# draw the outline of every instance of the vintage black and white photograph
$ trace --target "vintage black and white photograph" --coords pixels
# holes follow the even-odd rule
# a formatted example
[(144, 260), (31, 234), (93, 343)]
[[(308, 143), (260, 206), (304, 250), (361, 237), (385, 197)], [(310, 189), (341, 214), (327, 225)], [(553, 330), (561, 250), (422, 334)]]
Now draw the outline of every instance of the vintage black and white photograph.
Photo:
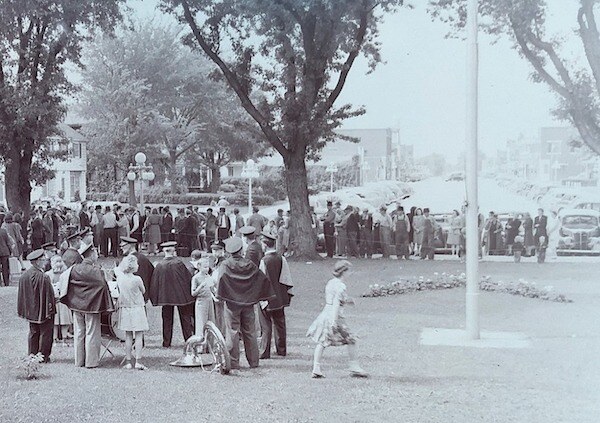
[(600, 423), (600, 77), (600, 0), (0, 0), (0, 421), (8, 423), (73, 422), (82, 423), (231, 422)]

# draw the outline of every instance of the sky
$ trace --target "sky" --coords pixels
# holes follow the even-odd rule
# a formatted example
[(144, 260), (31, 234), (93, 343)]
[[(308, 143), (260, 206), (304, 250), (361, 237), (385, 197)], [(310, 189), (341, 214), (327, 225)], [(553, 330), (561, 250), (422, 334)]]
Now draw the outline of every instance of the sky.
[[(413, 0), (414, 9), (387, 16), (381, 30), (382, 55), (385, 62), (379, 65), (373, 73), (367, 75), (367, 60), (357, 59), (338, 102), (365, 106), (367, 114), (346, 121), (344, 129), (389, 128), (398, 129), (402, 143), (413, 145), (416, 157), (434, 153), (444, 154), (450, 161), (457, 159), (464, 150), (466, 121), (466, 41), (445, 38), (449, 26), (441, 22), (432, 21), (426, 10), (427, 0)], [(532, 82), (530, 78), (531, 70), (530, 64), (511, 48), (510, 40), (502, 39), (493, 45), (489, 36), (480, 33), (479, 44), (480, 67), (479, 72), (479, 147), (482, 152), (492, 155), (509, 140), (522, 136), (529, 141), (539, 140), (539, 129), (544, 126), (567, 126), (568, 123), (555, 121), (549, 112), (556, 104), (556, 98), (545, 85)], [(559, 31), (569, 39), (567, 53), (579, 58), (584, 51), (572, 30), (576, 22), (576, 0), (547, 0), (550, 9), (549, 29)], [(155, 8), (156, 0), (135, 1), (129, 2), (138, 18), (154, 17), (161, 20), (165, 19)]]

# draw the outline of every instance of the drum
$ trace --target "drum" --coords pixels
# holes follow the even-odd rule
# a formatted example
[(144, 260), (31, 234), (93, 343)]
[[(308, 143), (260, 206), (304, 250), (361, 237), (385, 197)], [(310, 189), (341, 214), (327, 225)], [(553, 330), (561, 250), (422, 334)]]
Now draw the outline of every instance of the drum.
[(117, 329), (118, 319), (118, 310), (119, 306), (118, 301), (119, 294), (118, 287), (116, 281), (108, 280), (109, 289), (112, 297), (116, 311), (112, 312), (102, 313), (101, 316), (101, 334), (108, 336), (124, 341), (126, 340), (125, 331)]
[(118, 311), (110, 313), (101, 313), (101, 334), (117, 339), (124, 342), (126, 338), (125, 331), (120, 330), (117, 328), (118, 318)]

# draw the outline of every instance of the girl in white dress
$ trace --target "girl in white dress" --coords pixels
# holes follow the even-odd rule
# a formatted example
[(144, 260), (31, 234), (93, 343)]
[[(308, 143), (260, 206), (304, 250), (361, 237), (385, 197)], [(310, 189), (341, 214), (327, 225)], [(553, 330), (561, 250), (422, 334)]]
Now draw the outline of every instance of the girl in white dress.
[(196, 267), (198, 271), (192, 278), (191, 289), (192, 296), (196, 297), (195, 308), (195, 335), (199, 336), (203, 336), (204, 325), (210, 320), (215, 321), (214, 314), (212, 296), (212, 290), (215, 284), (214, 278), (209, 274), (210, 262), (208, 257), (203, 257), (197, 262)]
[(145, 290), (142, 279), (138, 276), (133, 274), (138, 270), (138, 261), (135, 255), (129, 255), (124, 257), (119, 266), (114, 270), (117, 277), (117, 285), (119, 289), (119, 310), (117, 328), (126, 332), (125, 348), (126, 352), (126, 362), (124, 366), (125, 369), (132, 369), (131, 359), (132, 355), (133, 340), (135, 336), (135, 369), (144, 370), (148, 369), (140, 361), (142, 355), (143, 341), (143, 332), (149, 329), (145, 308), (144, 294)]
[(353, 300), (347, 296), (344, 276), (352, 266), (347, 260), (341, 260), (335, 263), (333, 274), (335, 278), (329, 280), (325, 288), (326, 304), (321, 313), (311, 325), (306, 335), (317, 343), (314, 353), (312, 378), (323, 378), (324, 376), (321, 370), (321, 360), (325, 347), (332, 346), (347, 345), (349, 357), (349, 369), (352, 376), (357, 377), (367, 377), (367, 373), (361, 368), (357, 360), (356, 339), (347, 326), (344, 315), (344, 304), (354, 304)]
[[(55, 315), (54, 326), (54, 338), (56, 342), (60, 340), (64, 342), (65, 339), (72, 339), (72, 336), (68, 334), (69, 327), (73, 324), (71, 311), (65, 304), (58, 302), (56, 306), (57, 311)], [(60, 277), (67, 268), (61, 256), (57, 255), (51, 258), (51, 269), (46, 273), (50, 278), (54, 291), (55, 297), (60, 299)]]

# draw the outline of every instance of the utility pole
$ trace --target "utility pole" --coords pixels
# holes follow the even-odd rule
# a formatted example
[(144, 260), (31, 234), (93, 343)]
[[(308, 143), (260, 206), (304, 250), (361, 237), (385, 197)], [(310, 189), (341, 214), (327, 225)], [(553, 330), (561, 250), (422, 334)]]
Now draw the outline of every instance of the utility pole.
[(466, 225), (467, 234), (466, 247), (466, 330), (468, 338), (472, 340), (480, 340), (479, 315), (479, 258), (480, 244), (478, 226), (479, 209), (478, 204), (478, 0), (468, 0), (467, 19), (467, 42), (468, 46), (467, 59), (467, 90), (466, 161), (467, 208)]

